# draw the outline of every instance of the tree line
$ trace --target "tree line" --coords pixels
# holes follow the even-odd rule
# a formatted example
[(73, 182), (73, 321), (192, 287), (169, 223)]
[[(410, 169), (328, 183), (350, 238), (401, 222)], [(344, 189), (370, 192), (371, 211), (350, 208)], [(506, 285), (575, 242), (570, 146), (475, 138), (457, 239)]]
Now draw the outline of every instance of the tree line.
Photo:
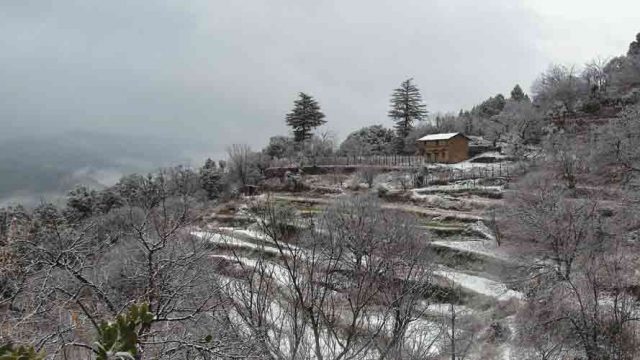
[(283, 135), (273, 137), (263, 152), (273, 158), (313, 156), (313, 152), (321, 153), (336, 152), (342, 155), (371, 155), (416, 154), (416, 140), (430, 133), (449, 132), (458, 132), (483, 138), (494, 144), (499, 144), (518, 155), (528, 145), (537, 144), (550, 133), (548, 129), (564, 119), (614, 116), (627, 106), (640, 102), (640, 56), (637, 44), (640, 40), (640, 33), (624, 55), (608, 59), (597, 58), (586, 63), (579, 72), (576, 66), (552, 65), (535, 80), (531, 88), (532, 96), (527, 94), (517, 83), (508, 95), (497, 94), (468, 110), (461, 110), (456, 114), (434, 114), (429, 119), (425, 103), (418, 87), (412, 79), (405, 80), (391, 94), (388, 116), (394, 123), (394, 130), (378, 125), (370, 126), (354, 131), (340, 144), (328, 134), (314, 135), (312, 130), (327, 122), (318, 102), (310, 95), (300, 93), (292, 111), (287, 116), (287, 124), (292, 127), (293, 139)]

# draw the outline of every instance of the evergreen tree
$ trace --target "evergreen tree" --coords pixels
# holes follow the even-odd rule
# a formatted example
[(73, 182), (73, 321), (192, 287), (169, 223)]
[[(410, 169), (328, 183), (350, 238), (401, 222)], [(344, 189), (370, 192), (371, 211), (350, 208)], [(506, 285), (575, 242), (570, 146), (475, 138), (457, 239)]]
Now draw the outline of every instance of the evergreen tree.
[(312, 129), (326, 123), (324, 119), (325, 115), (320, 111), (320, 107), (317, 101), (307, 94), (301, 92), (299, 95), (299, 99), (294, 102), (294, 108), (286, 117), (287, 124), (293, 129), (294, 139), (297, 142), (302, 142), (311, 138), (312, 134)]
[(340, 146), (339, 152), (344, 155), (356, 155), (360, 156), (363, 155), (367, 156), (376, 155), (388, 155), (393, 154), (394, 146), (395, 134), (393, 130), (385, 128), (381, 125), (373, 125), (350, 133)]
[(83, 186), (78, 186), (68, 193), (65, 214), (68, 219), (74, 221), (85, 219), (93, 215), (94, 209), (96, 204), (97, 196), (96, 191), (90, 190)]
[(116, 191), (112, 188), (107, 188), (97, 193), (95, 207), (97, 211), (105, 214), (112, 210), (120, 207), (124, 205), (124, 201)]
[(208, 200), (212, 200), (215, 199), (219, 196), (223, 189), (222, 178), (222, 171), (217, 168), (216, 162), (209, 158), (205, 162), (204, 166), (199, 169), (201, 187), (206, 191)]
[(288, 157), (293, 155), (295, 146), (295, 143), (292, 138), (285, 136), (274, 136), (269, 139), (269, 143), (265, 149), (262, 151), (269, 156), (269, 157), (279, 159)]
[(640, 56), (640, 34), (639, 32), (636, 36), (636, 40), (630, 43), (629, 48), (627, 55), (629, 57), (635, 57)]
[(518, 101), (523, 101), (528, 98), (527, 96), (522, 89), (517, 83), (511, 92), (511, 100)]
[(476, 106), (472, 109), (472, 114), (477, 115), (483, 118), (487, 119), (499, 114), (505, 107), (506, 101), (502, 94), (498, 94), (494, 97), (491, 97), (480, 104)]
[(387, 115), (396, 123), (395, 128), (399, 139), (404, 140), (413, 128), (414, 121), (421, 121), (426, 117), (427, 113), (426, 106), (423, 102), (419, 89), (412, 83), (413, 79), (411, 78), (401, 83), (400, 87), (393, 91), (390, 102), (391, 108)]

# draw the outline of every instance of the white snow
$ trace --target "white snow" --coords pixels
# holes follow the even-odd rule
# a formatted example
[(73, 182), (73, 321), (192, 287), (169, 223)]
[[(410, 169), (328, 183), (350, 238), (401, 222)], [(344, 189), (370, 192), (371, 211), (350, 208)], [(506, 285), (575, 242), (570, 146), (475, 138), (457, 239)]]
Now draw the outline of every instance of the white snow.
[(495, 152), (486, 152), (478, 155), (474, 157), (457, 163), (451, 164), (438, 164), (437, 167), (443, 167), (452, 169), (465, 170), (480, 169), (493, 168), (495, 169), (494, 173), (499, 174), (500, 167), (503, 174), (506, 174), (506, 170), (510, 163), (506, 161), (502, 162), (497, 162), (493, 163), (487, 162), (473, 162), (477, 159), (487, 157), (494, 157), (503, 160), (507, 157), (502, 154)]
[[(275, 263), (271, 262), (264, 261), (265, 271), (275, 280), (281, 285), (287, 288), (291, 285), (291, 278), (288, 273), (286, 269), (282, 266)], [(238, 257), (230, 255), (217, 254), (211, 257), (225, 259), (230, 261), (239, 263), (246, 267), (255, 268), (258, 264), (257, 260), (244, 257)]]
[[(447, 315), (451, 313), (451, 304), (447, 303), (435, 303), (433, 304), (429, 304), (425, 311), (425, 312), (438, 315)], [(460, 314), (465, 315), (474, 313), (474, 310), (470, 308), (463, 305), (453, 305), (453, 308), (456, 314)]]
[(500, 192), (504, 190), (503, 186), (480, 186), (474, 185), (470, 179), (469, 181), (460, 181), (454, 184), (444, 185), (436, 185), (420, 188), (413, 189), (412, 191), (416, 196), (420, 196), (431, 193), (444, 192), (449, 192), (467, 189), (491, 191)]
[(508, 300), (513, 298), (520, 299), (524, 298), (523, 294), (517, 291), (506, 288), (508, 287), (503, 283), (478, 276), (470, 275), (443, 267), (441, 269), (436, 271), (436, 274), (453, 282), (467, 289), (483, 295), (495, 298), (498, 300)]
[(492, 244), (497, 245), (495, 236), (492, 230), (487, 227), (484, 222), (480, 221), (478, 221), (472, 225), (472, 229), (483, 235), (486, 239), (490, 240)]
[(233, 246), (244, 248), (248, 248), (263, 251), (269, 253), (278, 255), (279, 253), (278, 249), (267, 246), (262, 245), (236, 238), (232, 236), (213, 232), (203, 231), (192, 231), (191, 234), (205, 241), (217, 244)]
[(457, 133), (444, 133), (430, 134), (421, 138), (420, 138), (416, 141), (430, 141), (443, 140), (447, 140), (454, 137), (459, 134), (461, 134), (456, 132)]
[(512, 262), (512, 259), (506, 254), (499, 251), (494, 244), (489, 242), (480, 240), (458, 241), (452, 241), (439, 240), (435, 241), (432, 241), (432, 244), (443, 247), (451, 248), (452, 249), (481, 255), (497, 259), (503, 261)]
[(245, 235), (251, 238), (258, 239), (264, 241), (271, 241), (271, 238), (265, 234), (261, 232), (253, 230), (237, 228), (229, 227), (219, 227), (217, 230), (224, 232), (228, 232), (232, 234), (236, 233), (238, 234)]
[[(248, 237), (254, 239), (269, 243), (275, 245), (277, 244), (271, 237), (264, 233), (259, 231), (254, 230), (237, 228), (229, 227), (220, 227), (217, 231), (228, 233), (232, 236), (236, 234)], [(282, 247), (286, 249), (291, 251), (300, 249), (296, 246), (288, 243), (281, 243)]]

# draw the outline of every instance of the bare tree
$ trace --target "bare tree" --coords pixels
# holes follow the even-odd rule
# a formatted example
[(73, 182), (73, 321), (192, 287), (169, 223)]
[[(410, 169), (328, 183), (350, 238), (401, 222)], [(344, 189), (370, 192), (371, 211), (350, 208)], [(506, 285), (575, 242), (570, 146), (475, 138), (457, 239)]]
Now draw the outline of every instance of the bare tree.
[(177, 171), (157, 175), (158, 179), (153, 180), (156, 197), (153, 203), (145, 202), (141, 208), (136, 197), (129, 203), (104, 215), (94, 216), (77, 223), (71, 223), (49, 211), (46, 218), (40, 215), (19, 234), (12, 243), (12, 250), (25, 272), (25, 277), (1, 322), (10, 327), (12, 339), (32, 342), (39, 349), (46, 349), (50, 356), (68, 358), (88, 358), (95, 350), (92, 339), (102, 320), (112, 319), (134, 303), (147, 303), (153, 319), (139, 328), (136, 344), (140, 358), (166, 358), (187, 357), (207, 359), (223, 356), (246, 356), (261, 353), (230, 322), (224, 311), (225, 299), (221, 291), (221, 278), (206, 269), (214, 265), (206, 250), (207, 245), (187, 232), (193, 218), (193, 195), (190, 175)]
[(611, 59), (606, 58), (602, 58), (598, 57), (586, 63), (584, 68), (581, 74), (582, 78), (586, 81), (589, 87), (592, 94), (598, 94), (606, 92), (607, 88), (610, 78), (606, 71), (606, 67), (610, 60)]
[[(446, 349), (444, 353), (449, 355), (452, 360), (464, 360), (470, 354), (477, 339), (475, 335), (474, 322), (472, 318), (468, 312), (459, 308), (455, 303), (455, 300), (451, 300), (447, 307), (448, 309), (443, 312), (442, 322), (445, 336), (442, 337), (443, 348)], [(459, 285), (450, 283), (450, 294), (455, 298), (460, 298), (462, 290)]]
[(261, 176), (258, 166), (257, 154), (254, 153), (248, 145), (240, 144), (234, 144), (227, 149), (228, 157), (228, 161), (227, 170), (230, 177), (231, 181), (236, 183), (243, 187), (249, 185), (255, 185)]
[(376, 178), (379, 175), (380, 171), (379, 169), (373, 166), (364, 166), (358, 173), (358, 178), (366, 183), (369, 189), (371, 189), (372, 188)]
[[(358, 198), (342, 201), (331, 207), (304, 230), (292, 233), (286, 225), (294, 221), (291, 212), (267, 203), (261, 211), (261, 228), (278, 254), (277, 261), (263, 259), (242, 262), (251, 263), (251, 276), (240, 282), (252, 281), (243, 286), (241, 300), (236, 303), (243, 319), (254, 332), (264, 328), (263, 347), (273, 349), (270, 353), (277, 358), (355, 359), (375, 354), (379, 359), (403, 357), (408, 329), (421, 318), (433, 290), (429, 285), (432, 272), (424, 238), (415, 231), (413, 220), (396, 214), (384, 212), (373, 198)], [(271, 307), (260, 306), (261, 303), (270, 303)], [(259, 315), (253, 319), (246, 314)]]
[(518, 354), (522, 359), (558, 360), (567, 354), (567, 349), (575, 345), (570, 336), (570, 331), (568, 324), (555, 321), (556, 313), (549, 310), (553, 309), (553, 305), (547, 302), (541, 302), (531, 301), (526, 303), (517, 315), (515, 325), (518, 336), (515, 340), (518, 347)]
[(553, 65), (534, 82), (532, 89), (534, 96), (534, 102), (540, 104), (546, 109), (551, 111), (555, 115), (570, 114), (576, 112), (576, 105), (579, 99), (587, 94), (587, 87), (585, 82), (577, 75), (574, 67), (568, 67), (560, 65)]
[(504, 137), (507, 138), (511, 135), (511, 139), (521, 143), (535, 143), (539, 142), (542, 135), (542, 130), (544, 123), (543, 115), (528, 101), (516, 101), (508, 100), (504, 108), (501, 113), (491, 118), (490, 121), (489, 131), (494, 133), (494, 138), (498, 140)]
[(563, 181), (568, 189), (574, 189), (577, 185), (578, 181), (584, 174), (588, 172), (588, 166), (587, 161), (590, 149), (586, 147), (576, 133), (570, 131), (557, 133), (549, 137), (544, 145), (550, 155), (546, 166), (554, 173), (556, 177)]
[(592, 143), (593, 152), (591, 157), (596, 168), (611, 170), (611, 167), (619, 167), (623, 173), (630, 173), (630, 175), (634, 175), (640, 172), (640, 152), (638, 149), (637, 144), (640, 139), (640, 106), (635, 106), (625, 110), (620, 117), (611, 120), (598, 131), (593, 134)]
[(566, 329), (566, 333), (554, 335), (554, 339), (533, 345), (550, 356), (556, 353), (558, 340), (564, 345), (581, 351), (587, 359), (626, 359), (637, 350), (638, 303), (633, 298), (629, 271), (633, 272), (630, 262), (636, 261), (636, 244), (624, 240), (627, 230), (634, 227), (624, 212), (603, 211), (599, 201), (570, 198), (563, 188), (556, 185), (548, 178), (538, 178), (524, 184), (508, 201), (508, 213), (502, 217), (503, 225), (507, 232), (505, 238), (516, 243), (518, 251), (527, 259), (532, 277), (527, 283), (533, 328), (543, 328), (556, 324)]

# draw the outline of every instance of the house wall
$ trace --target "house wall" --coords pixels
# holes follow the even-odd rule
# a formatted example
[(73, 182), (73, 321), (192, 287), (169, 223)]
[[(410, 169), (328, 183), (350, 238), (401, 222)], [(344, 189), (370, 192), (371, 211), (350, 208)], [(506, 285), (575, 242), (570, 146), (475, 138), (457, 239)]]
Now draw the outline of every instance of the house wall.
[(460, 135), (459, 135), (447, 140), (423, 141), (421, 146), (419, 146), (420, 152), (423, 155), (431, 162), (452, 163), (463, 161), (469, 158), (469, 150), (468, 139)]
[(448, 163), (455, 163), (463, 161), (469, 159), (469, 149), (468, 140), (463, 136), (459, 135), (449, 139), (450, 154)]

